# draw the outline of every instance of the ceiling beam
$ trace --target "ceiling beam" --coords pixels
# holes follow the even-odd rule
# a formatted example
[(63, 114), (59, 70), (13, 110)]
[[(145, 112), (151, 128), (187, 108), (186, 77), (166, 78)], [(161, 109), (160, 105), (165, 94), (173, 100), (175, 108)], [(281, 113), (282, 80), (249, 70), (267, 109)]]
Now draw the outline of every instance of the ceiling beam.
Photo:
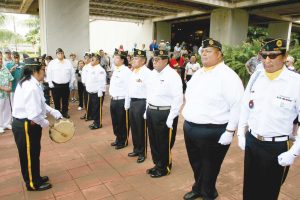
[(209, 13), (208, 11), (192, 11), (190, 12), (182, 12), (172, 15), (165, 16), (153, 18), (151, 20), (155, 22), (160, 21), (170, 20), (179, 18), (188, 17), (196, 15), (199, 15)]
[(248, 0), (246, 1), (238, 2), (234, 3), (232, 8), (240, 8), (252, 6), (256, 6), (260, 5), (269, 4), (281, 2), (287, 1), (285, 0)]
[(113, 13), (107, 12), (98, 12), (90, 11), (90, 15), (94, 15), (98, 16), (109, 17), (121, 18), (128, 19), (140, 20), (144, 20), (146, 18), (144, 17), (137, 16), (127, 15), (117, 15)]
[(20, 13), (27, 13), (27, 12), (29, 8), (33, 2), (35, 0), (22, 0), (22, 2), (19, 9), (20, 11)]
[(160, 16), (160, 14), (156, 13), (158, 14), (153, 13), (155, 14), (140, 12), (135, 12), (124, 10), (109, 9), (105, 8), (93, 7), (94, 8), (90, 8), (90, 10), (95, 11), (101, 11), (113, 13), (123, 14), (125, 15), (127, 14), (134, 15), (147, 17), (151, 17)]
[[(195, 8), (177, 3), (173, 2), (172, 3), (164, 2), (157, 0), (125, 0), (127, 1), (121, 0), (111, 0), (111, 3), (115, 3), (124, 4), (124, 3), (140, 5), (146, 7), (152, 7), (158, 9), (162, 8), (169, 9), (175, 11), (175, 10), (188, 11), (195, 10)], [(94, 2), (101, 2), (101, 0), (91, 0)]]
[(229, 8), (233, 5), (232, 4), (228, 2), (221, 0), (185, 0), (183, 1), (191, 2), (195, 3), (202, 4), (210, 6), (222, 7)]
[(98, 20), (113, 21), (125, 22), (138, 23), (143, 23), (143, 20), (133, 19), (115, 17), (106, 16), (90, 15), (90, 17), (89, 18), (93, 20)]
[(150, 12), (162, 14), (170, 14), (174, 13), (172, 11), (162, 10), (153, 9), (149, 8), (141, 7), (136, 7), (129, 5), (119, 5), (107, 3), (99, 3), (91, 2), (90, 5), (90, 7), (96, 6), (112, 8), (113, 9), (121, 9), (132, 10), (134, 12)]

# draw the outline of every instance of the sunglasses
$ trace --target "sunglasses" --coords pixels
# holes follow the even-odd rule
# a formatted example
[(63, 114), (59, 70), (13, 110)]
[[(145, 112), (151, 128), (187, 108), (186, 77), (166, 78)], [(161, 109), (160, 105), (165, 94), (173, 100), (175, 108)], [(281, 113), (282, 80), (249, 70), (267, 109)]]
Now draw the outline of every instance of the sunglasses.
[(282, 53), (278, 53), (280, 54), (261, 54), (262, 58), (265, 59), (268, 57), (270, 58), (268, 59), (275, 59), (280, 55), (282, 55)]
[(159, 58), (153, 58), (153, 62), (157, 62), (163, 59)]

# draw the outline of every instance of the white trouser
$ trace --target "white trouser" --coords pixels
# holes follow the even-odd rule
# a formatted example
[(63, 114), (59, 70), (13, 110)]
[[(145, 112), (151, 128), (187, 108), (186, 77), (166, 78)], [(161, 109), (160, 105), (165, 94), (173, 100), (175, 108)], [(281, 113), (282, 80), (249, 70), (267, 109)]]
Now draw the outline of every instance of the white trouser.
[(12, 119), (11, 110), (9, 99), (10, 98), (3, 98), (5, 99), (0, 99), (0, 126), (1, 128), (5, 128), (9, 125), (11, 124), (11, 117)]
[(10, 95), (11, 106), (13, 107), (13, 102), (14, 96), (14, 92), (11, 92)]

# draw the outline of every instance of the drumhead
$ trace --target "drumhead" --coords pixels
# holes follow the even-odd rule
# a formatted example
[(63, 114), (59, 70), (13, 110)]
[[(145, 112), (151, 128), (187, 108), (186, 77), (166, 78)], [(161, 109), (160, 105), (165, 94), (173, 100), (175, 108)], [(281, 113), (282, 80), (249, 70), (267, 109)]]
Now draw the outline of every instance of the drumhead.
[(49, 131), (49, 135), (52, 141), (53, 141), (57, 143), (64, 143), (70, 140), (74, 136), (75, 132), (75, 128), (74, 124), (71, 120), (67, 119), (60, 119), (60, 120), (54, 123), (54, 125), (50, 127)]

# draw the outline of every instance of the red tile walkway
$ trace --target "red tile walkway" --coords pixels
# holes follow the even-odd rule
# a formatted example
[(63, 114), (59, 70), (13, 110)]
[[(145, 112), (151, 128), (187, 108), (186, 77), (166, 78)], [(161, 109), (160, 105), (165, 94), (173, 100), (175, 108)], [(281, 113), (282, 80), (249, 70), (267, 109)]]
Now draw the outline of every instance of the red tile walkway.
[[(46, 199), (51, 200), (94, 200), (98, 199), (111, 200), (126, 200), (145, 199), (174, 200), (181, 199), (184, 194), (190, 190), (193, 183), (193, 174), (187, 157), (183, 135), (182, 126), (183, 118), (181, 117), (178, 127), (178, 131), (175, 145), (173, 149), (173, 166), (172, 173), (168, 176), (157, 179), (152, 179), (145, 173), (146, 169), (152, 167), (151, 156), (148, 151), (148, 158), (143, 164), (136, 164), (136, 158), (131, 158), (126, 155), (133, 150), (131, 140), (128, 147), (120, 150), (116, 150), (109, 145), (114, 139), (109, 111), (109, 101), (106, 97), (104, 108), (104, 119), (103, 128), (91, 131), (87, 126), (92, 122), (86, 122), (79, 119), (85, 111), (77, 111), (77, 106), (73, 102), (70, 106), (70, 115), (76, 126), (76, 136), (70, 141), (63, 144), (56, 144), (50, 140), (47, 129), (43, 130), (41, 160), (41, 174), (50, 176), (50, 181), (53, 185), (52, 189), (41, 192), (30, 192), (26, 191), (21, 175), (16, 146), (11, 131), (6, 131), (6, 133), (0, 136), (0, 200), (42, 200)], [(238, 200), (242, 199), (243, 162), (243, 155), (241, 150), (237, 146), (236, 137), (226, 157), (217, 183), (217, 187), (220, 195), (219, 200)], [(298, 159), (291, 169), (285, 184), (282, 189), (279, 200), (293, 200), (300, 199), (300, 159)]]

